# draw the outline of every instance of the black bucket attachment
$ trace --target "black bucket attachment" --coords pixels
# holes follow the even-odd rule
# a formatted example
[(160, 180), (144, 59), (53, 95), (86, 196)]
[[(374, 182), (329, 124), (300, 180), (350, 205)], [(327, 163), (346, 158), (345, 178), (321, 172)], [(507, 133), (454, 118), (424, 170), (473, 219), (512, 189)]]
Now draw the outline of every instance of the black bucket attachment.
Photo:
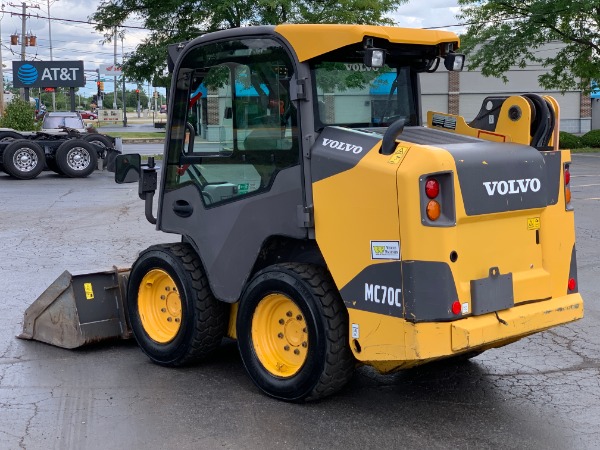
[(122, 338), (126, 339), (131, 337), (124, 306), (124, 302), (129, 269), (115, 269), (102, 272), (72, 274), (66, 271), (55, 280), (29, 307), (25, 312), (22, 334), (17, 338), (35, 340), (67, 349), (71, 349), (108, 339)]

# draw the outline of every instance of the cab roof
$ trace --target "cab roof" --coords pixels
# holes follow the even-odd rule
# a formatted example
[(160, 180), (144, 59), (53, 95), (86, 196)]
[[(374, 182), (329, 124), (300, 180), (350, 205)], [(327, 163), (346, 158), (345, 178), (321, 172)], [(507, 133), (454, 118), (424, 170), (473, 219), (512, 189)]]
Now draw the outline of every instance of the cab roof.
[(455, 48), (459, 47), (459, 38), (454, 32), (383, 26), (363, 25), (329, 24), (284, 24), (275, 26), (275, 31), (286, 39), (294, 49), (300, 62), (305, 61), (345, 46), (361, 42), (366, 37), (382, 38), (392, 43), (398, 43), (422, 45), (437, 45), (443, 43), (455, 43)]

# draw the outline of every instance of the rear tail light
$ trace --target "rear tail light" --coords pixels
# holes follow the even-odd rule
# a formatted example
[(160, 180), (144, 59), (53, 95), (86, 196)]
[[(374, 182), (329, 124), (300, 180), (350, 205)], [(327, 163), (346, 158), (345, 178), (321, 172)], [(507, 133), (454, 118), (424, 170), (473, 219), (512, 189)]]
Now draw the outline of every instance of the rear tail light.
[(566, 210), (573, 210), (573, 206), (571, 204), (571, 190), (570, 181), (571, 177), (570, 172), (570, 164), (564, 164), (564, 186), (565, 202), (565, 206)]
[(570, 278), (568, 281), (568, 289), (569, 291), (573, 291), (576, 289), (577, 285), (576, 281), (574, 278)]
[(434, 178), (428, 178), (425, 184), (425, 192), (428, 198), (432, 199), (436, 198), (439, 194), (440, 189), (439, 184), (439, 182)]
[(455, 225), (454, 191), (452, 172), (444, 172), (440, 173), (430, 174), (420, 177), (421, 216), (423, 225), (438, 227), (446, 227)]

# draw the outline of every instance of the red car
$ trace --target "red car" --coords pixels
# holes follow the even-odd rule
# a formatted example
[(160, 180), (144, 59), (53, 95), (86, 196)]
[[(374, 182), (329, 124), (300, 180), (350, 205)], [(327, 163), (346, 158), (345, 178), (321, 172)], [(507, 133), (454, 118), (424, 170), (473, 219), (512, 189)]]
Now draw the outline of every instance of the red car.
[(96, 120), (98, 116), (95, 114), (89, 111), (81, 111), (81, 110), (77, 112), (79, 112), (82, 118), (83, 119), (87, 119)]

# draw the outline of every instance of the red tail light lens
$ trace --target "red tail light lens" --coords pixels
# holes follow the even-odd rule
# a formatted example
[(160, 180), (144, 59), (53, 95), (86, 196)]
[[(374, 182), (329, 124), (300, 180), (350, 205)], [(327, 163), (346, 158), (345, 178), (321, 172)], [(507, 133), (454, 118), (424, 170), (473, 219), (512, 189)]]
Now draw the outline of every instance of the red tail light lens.
[(425, 186), (425, 192), (428, 198), (432, 199), (436, 198), (439, 194), (440, 190), (440, 186), (438, 181), (433, 178), (431, 178), (426, 181)]
[(568, 289), (571, 291), (575, 290), (577, 286), (576, 280), (574, 278), (570, 278), (568, 281)]
[(569, 170), (570, 166), (569, 164), (564, 164), (564, 186), (565, 202), (565, 206), (566, 210), (574, 210), (571, 204), (572, 192), (571, 194), (570, 183), (571, 175)]
[(452, 312), (454, 315), (458, 315), (461, 311), (461, 305), (459, 301), (455, 301), (454, 303), (453, 301), (451, 308)]

